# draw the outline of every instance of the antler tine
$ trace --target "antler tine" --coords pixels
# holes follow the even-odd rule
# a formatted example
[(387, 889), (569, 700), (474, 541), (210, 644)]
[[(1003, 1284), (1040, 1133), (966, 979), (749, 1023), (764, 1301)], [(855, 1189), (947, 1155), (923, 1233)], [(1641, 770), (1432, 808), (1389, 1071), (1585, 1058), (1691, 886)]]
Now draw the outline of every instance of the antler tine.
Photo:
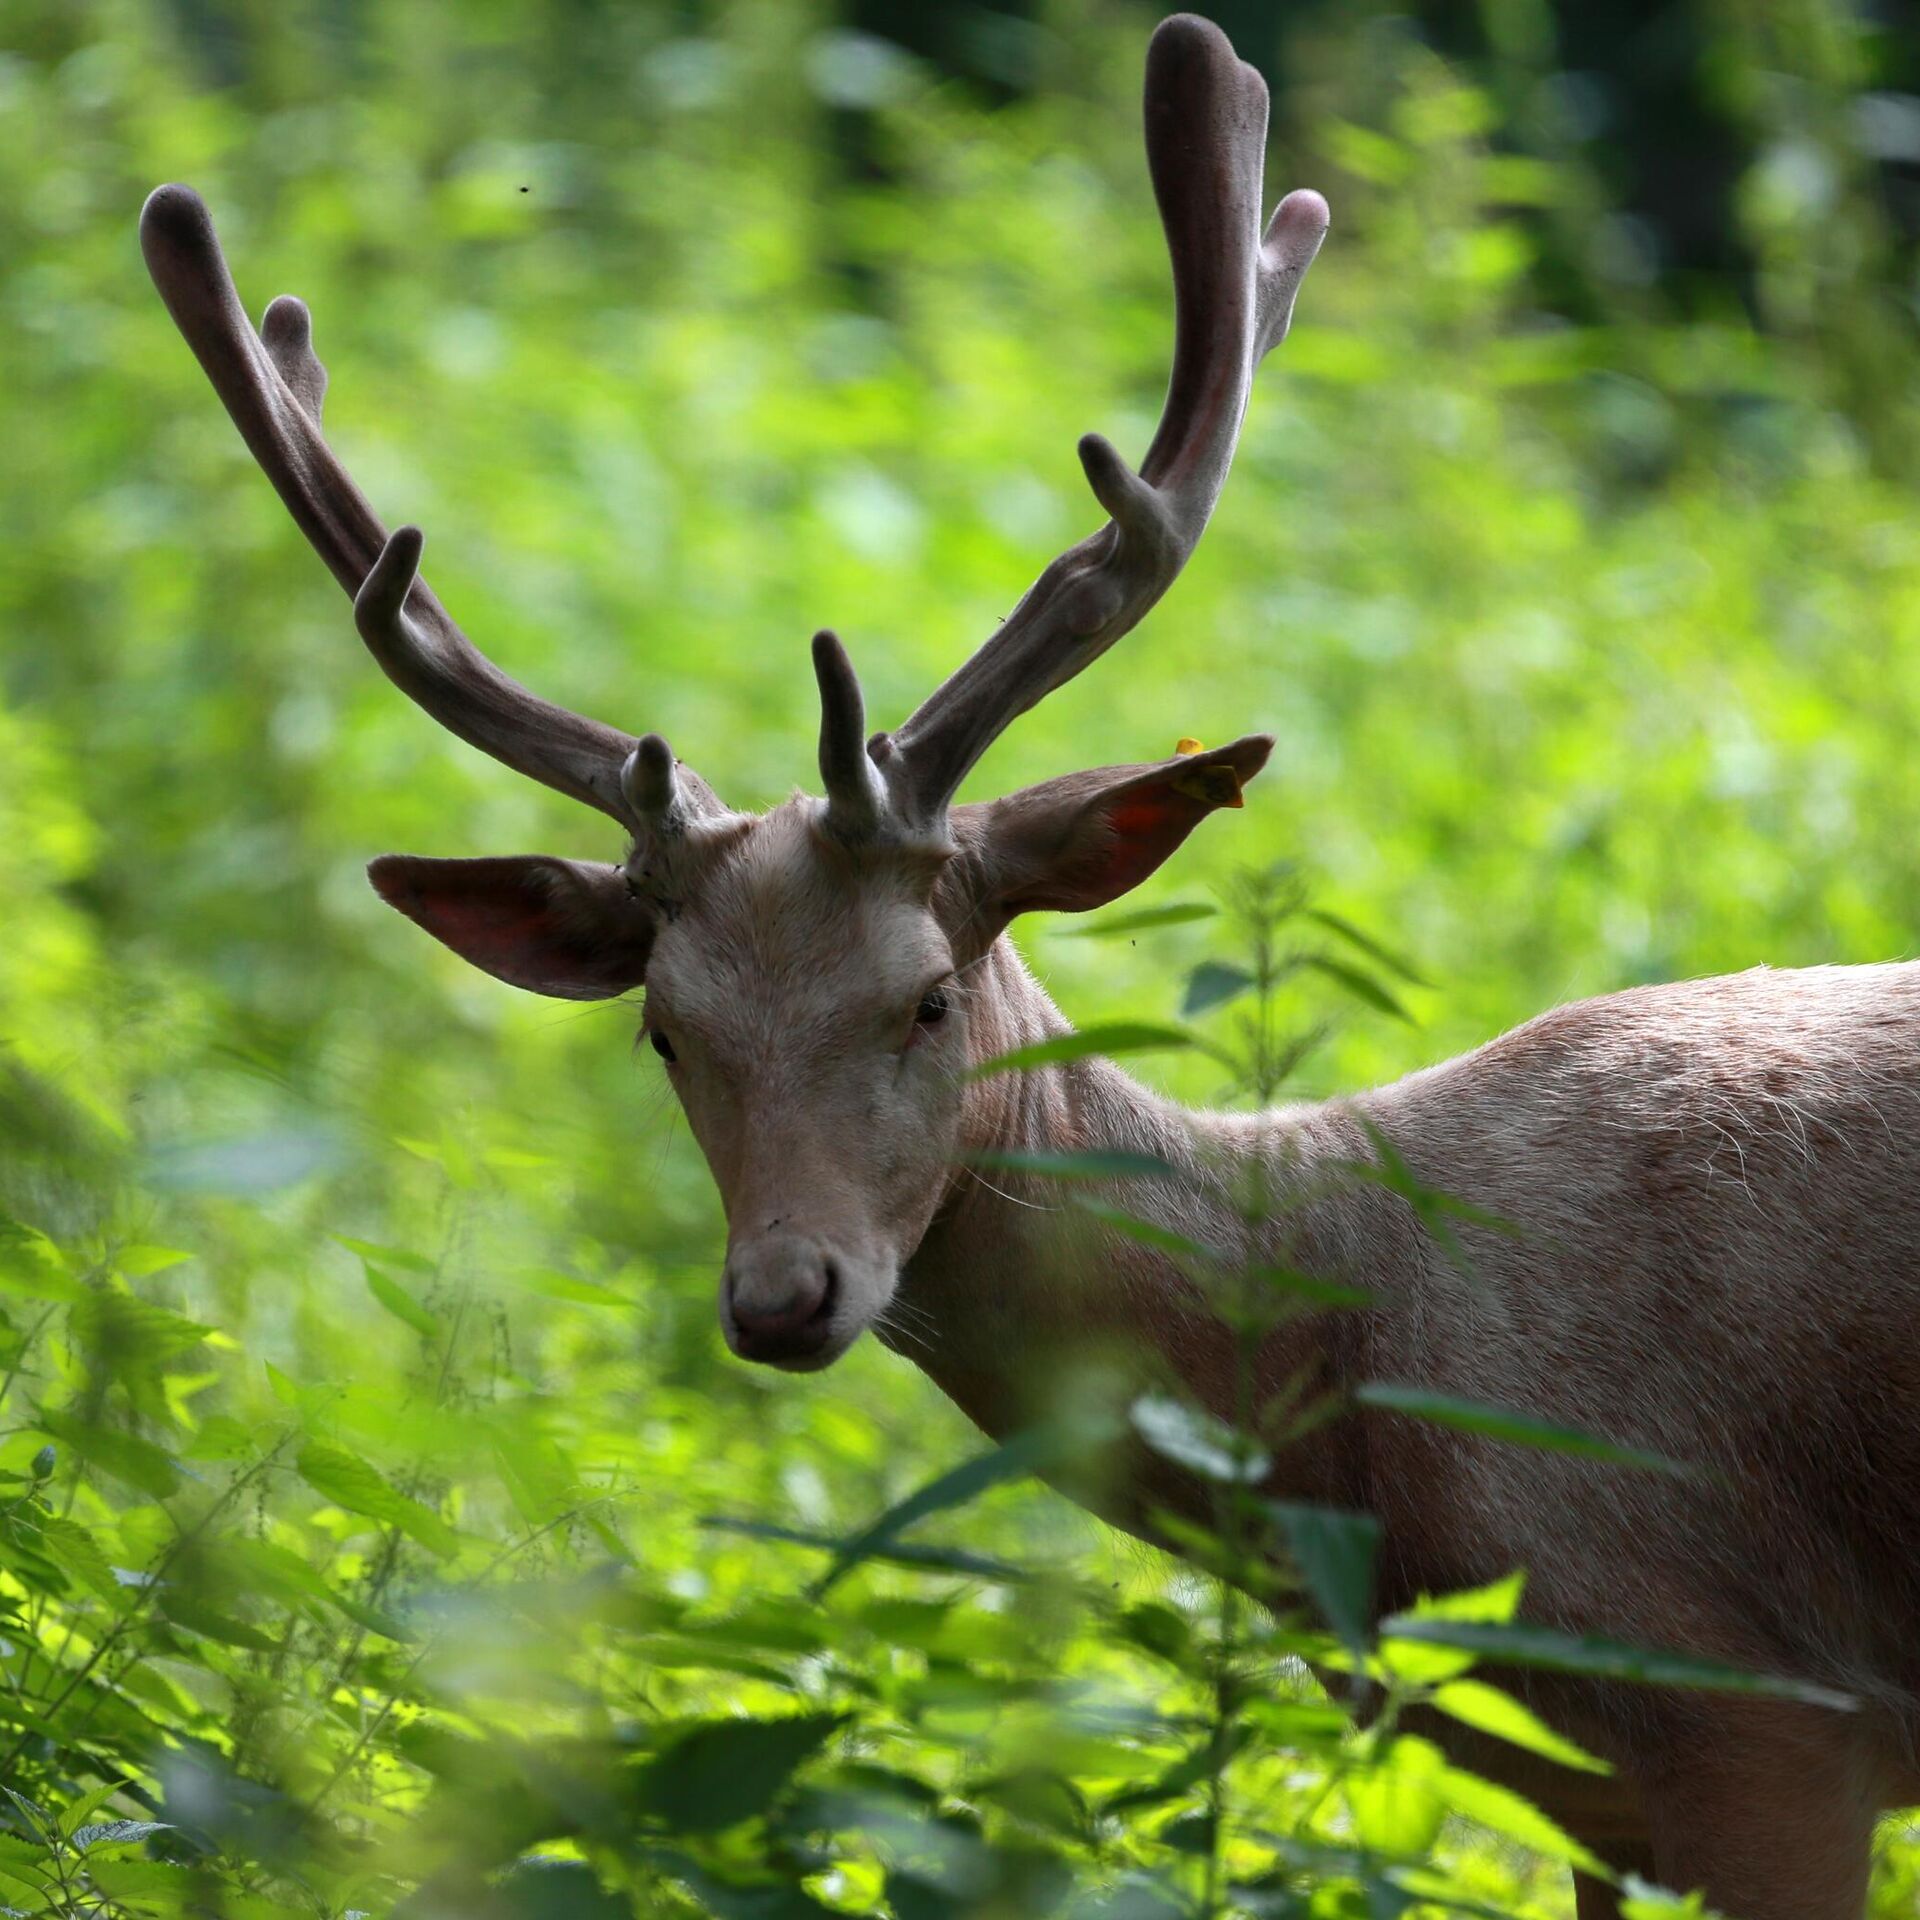
[[(258, 337), (246, 319), (205, 205), (190, 188), (168, 184), (151, 194), (141, 215), (141, 247), (158, 290), (249, 448), (311, 545), (355, 602), (356, 624), (378, 663), (399, 688), (449, 730), (511, 767), (631, 825), (637, 825), (622, 790), (622, 770), (637, 744), (631, 736), (540, 699), (496, 668), (470, 643), (417, 573), (423, 537), (411, 526), (389, 535), (319, 431), (327, 374), (312, 350), (309, 315), (301, 301), (284, 296), (269, 306)], [(718, 807), (703, 783), (682, 768), (683, 799), (705, 809)]]
[(1111, 523), (1052, 561), (995, 634), (890, 737), (878, 736), (870, 749), (897, 815), (920, 831), (938, 831), (945, 808), (965, 775), (1011, 721), (1082, 670), (1136, 624), (1171, 585), (1205, 528), (1230, 467), (1255, 368), (1287, 330), (1295, 294), (1326, 232), (1329, 211), (1318, 193), (1296, 191), (1281, 202), (1262, 238), (1259, 226), (1267, 113), (1266, 87), (1217, 27), (1190, 14), (1165, 19), (1153, 36), (1147, 60), (1145, 114), (1148, 159), (1172, 261), (1176, 309), (1175, 354), (1161, 423), (1137, 475), (1103, 437), (1089, 433), (1078, 448), (1087, 479)]
[(819, 766), (827, 802), (826, 825), (838, 838), (851, 842), (874, 836), (883, 824), (888, 796), (864, 745), (865, 717), (863, 696), (851, 659), (835, 633), (822, 629), (813, 638), (812, 655), (822, 706)]

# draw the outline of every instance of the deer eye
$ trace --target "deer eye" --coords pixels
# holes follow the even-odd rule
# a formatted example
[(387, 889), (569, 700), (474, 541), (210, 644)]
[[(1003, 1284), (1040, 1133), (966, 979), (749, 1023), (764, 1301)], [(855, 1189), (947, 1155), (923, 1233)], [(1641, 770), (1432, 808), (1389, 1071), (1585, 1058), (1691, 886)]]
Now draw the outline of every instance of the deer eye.
[(658, 1056), (667, 1064), (674, 1064), (678, 1057), (670, 1042), (662, 1031), (655, 1029), (648, 1032), (649, 1043)]
[(936, 988), (923, 998), (916, 1009), (915, 1021), (918, 1026), (931, 1026), (944, 1019), (949, 1009), (948, 999), (944, 991)]

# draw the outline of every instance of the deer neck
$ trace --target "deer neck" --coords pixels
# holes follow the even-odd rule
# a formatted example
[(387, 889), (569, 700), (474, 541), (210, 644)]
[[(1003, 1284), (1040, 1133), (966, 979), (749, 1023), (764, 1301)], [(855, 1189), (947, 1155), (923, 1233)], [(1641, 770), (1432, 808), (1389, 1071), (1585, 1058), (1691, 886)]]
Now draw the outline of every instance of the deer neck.
[[(1225, 1269), (1280, 1262), (1313, 1270), (1367, 1264), (1365, 1223), (1344, 1218), (1326, 1163), (1362, 1149), (1359, 1131), (1337, 1109), (1302, 1107), (1249, 1116), (1194, 1112), (1158, 1097), (1106, 1061), (1089, 1059), (1034, 1072), (994, 1075), (970, 1086), (962, 1139), (968, 1156), (1117, 1149), (1166, 1161), (1177, 1177), (1081, 1185), (987, 1165), (958, 1166), (930, 1229), (905, 1269), (883, 1339), (917, 1364), (987, 1433), (1000, 1438), (1083, 1403), (1110, 1410), (1151, 1392), (1172, 1392), (1231, 1421), (1284, 1390), (1313, 1392), (1345, 1375), (1341, 1315), (1304, 1315), (1250, 1346), (1233, 1337), (1207, 1293), (1178, 1260), (1088, 1212), (1081, 1195), (1218, 1251)], [(969, 974), (970, 1050), (976, 1062), (1071, 1029), (1005, 938)], [(1168, 1481), (1144, 1450), (1129, 1447), (1113, 1497), (1087, 1502), (1130, 1527), (1145, 1500), (1190, 1506), (1193, 1487)], [(1313, 1458), (1286, 1464), (1279, 1490), (1315, 1499), (1349, 1494), (1352, 1468), (1316, 1448)], [(1248, 1207), (1251, 1192), (1268, 1195), (1265, 1207)]]

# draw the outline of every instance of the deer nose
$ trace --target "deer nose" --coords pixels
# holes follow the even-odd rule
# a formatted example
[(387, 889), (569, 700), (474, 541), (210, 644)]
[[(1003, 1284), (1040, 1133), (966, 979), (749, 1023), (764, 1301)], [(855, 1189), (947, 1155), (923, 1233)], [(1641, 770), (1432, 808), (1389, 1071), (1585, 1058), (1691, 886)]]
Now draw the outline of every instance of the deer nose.
[(814, 1356), (829, 1342), (840, 1281), (835, 1263), (811, 1239), (785, 1234), (768, 1236), (730, 1251), (725, 1274), (726, 1325), (734, 1351), (747, 1360), (777, 1364)]

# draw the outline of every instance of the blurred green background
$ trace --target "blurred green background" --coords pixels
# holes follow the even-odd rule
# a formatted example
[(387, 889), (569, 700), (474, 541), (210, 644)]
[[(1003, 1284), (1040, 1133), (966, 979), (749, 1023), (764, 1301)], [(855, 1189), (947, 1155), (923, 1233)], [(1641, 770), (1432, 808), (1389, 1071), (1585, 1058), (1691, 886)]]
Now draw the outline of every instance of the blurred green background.
[[(716, 1507), (804, 1527), (847, 1526), (974, 1444), (929, 1385), (870, 1345), (823, 1379), (776, 1378), (729, 1362), (713, 1323), (719, 1208), (626, 1004), (574, 1009), (474, 975), (378, 903), (361, 876), (375, 852), (616, 854), (605, 824), (442, 735), (387, 685), (152, 294), (134, 236), (145, 191), (184, 179), (209, 200), (249, 311), (299, 292), (329, 371), (328, 436), (385, 517), (427, 528), (429, 577), (479, 645), (542, 693), (631, 729), (658, 728), (737, 806), (764, 806), (812, 775), (811, 630), (838, 627), (888, 725), (983, 637), (1047, 558), (1095, 524), (1072, 447), (1092, 427), (1138, 457), (1157, 413), (1168, 351), (1167, 275), (1140, 148), (1136, 94), (1153, 7), (1085, 0), (1006, 8), (875, 0), (599, 5), (586, 0), (0, 0), (0, 1207), (94, 1276), (131, 1244), (187, 1254), (126, 1289), (217, 1331), (115, 1418), (154, 1445), (189, 1450), (212, 1409), (258, 1436), (286, 1417), (345, 1438), (476, 1535), (501, 1495), (486, 1436), (537, 1436), (594, 1495), (648, 1592), (704, 1605), (801, 1578), (775, 1550), (698, 1531)], [(1409, 1025), (1333, 1005), (1299, 1091), (1327, 1093), (1422, 1066), (1568, 997), (1698, 972), (1909, 955), (1920, 906), (1920, 464), (1915, 457), (1920, 11), (1813, 0), (1279, 6), (1236, 0), (1217, 15), (1277, 86), (1268, 193), (1313, 184), (1332, 201), (1334, 230), (1256, 394), (1232, 482), (1199, 557), (1147, 625), (995, 747), (970, 793), (1266, 727), (1280, 742), (1244, 813), (1215, 820), (1141, 903), (1200, 897), (1238, 867), (1296, 859), (1319, 900), (1411, 952), (1431, 981)], [(331, 1776), (343, 1696), (322, 1686), (286, 1731), (288, 1672), (215, 1637), (176, 1711), (252, 1780)], [(1071, 1017), (1169, 1016), (1207, 926), (1105, 944), (1040, 921), (1018, 938)], [(404, 1526), (369, 1539), (307, 1492), (257, 1526), (381, 1605), (428, 1586)], [(1051, 1500), (1008, 1501), (996, 1524), (1149, 1587), (1170, 1578)], [(129, 1564), (142, 1501), (93, 1459), (64, 1506)], [(48, 1404), (80, 1388), (14, 1300), (4, 1359)], [(344, 1776), (364, 1819), (410, 1804), (383, 1731)], [(380, 1301), (341, 1235), (400, 1252), (420, 1325)], [(52, 1430), (9, 1405), (0, 1463), (19, 1472)], [(570, 1521), (543, 1556), (613, 1550)], [(1218, 1091), (1198, 1065), (1161, 1072), (1185, 1096)], [(650, 1696), (637, 1668), (598, 1704)], [(83, 1750), (27, 1747), (57, 1773)]]

